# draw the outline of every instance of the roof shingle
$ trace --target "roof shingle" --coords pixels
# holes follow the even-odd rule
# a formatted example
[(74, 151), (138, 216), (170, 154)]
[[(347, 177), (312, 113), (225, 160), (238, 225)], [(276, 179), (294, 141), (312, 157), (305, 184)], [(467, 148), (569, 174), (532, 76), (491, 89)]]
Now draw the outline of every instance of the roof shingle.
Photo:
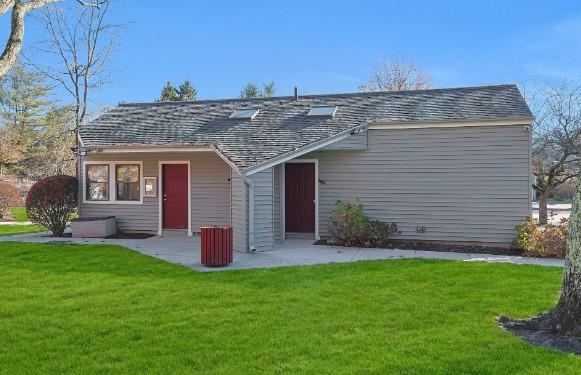
[[(415, 121), (476, 120), (523, 118), (532, 118), (531, 112), (515, 84), (489, 86), (392, 92), (382, 92), (301, 96), (298, 101), (291, 97), (283, 97), (175, 102), (123, 104), (95, 119), (82, 129), (80, 134), (84, 147), (97, 147), (159, 145), (214, 145), (241, 171), (263, 163), (271, 159), (334, 136), (353, 128), (377, 121), (397, 123)], [(333, 118), (314, 118), (304, 116), (313, 106), (337, 106), (338, 110)], [(252, 120), (228, 118), (235, 109), (258, 108), (260, 113)]]

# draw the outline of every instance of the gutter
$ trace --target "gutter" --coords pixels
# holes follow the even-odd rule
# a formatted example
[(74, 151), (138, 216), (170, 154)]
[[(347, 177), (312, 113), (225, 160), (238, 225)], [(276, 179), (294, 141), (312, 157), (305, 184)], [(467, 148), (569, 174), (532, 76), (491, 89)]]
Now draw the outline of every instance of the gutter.
[(255, 190), (255, 186), (253, 181), (246, 176), (240, 173), (242, 179), (248, 187), (248, 244), (247, 253), (251, 253), (256, 251), (255, 243), (254, 218), (254, 208)]
[(428, 128), (468, 127), (489, 126), (518, 125), (531, 125), (534, 119), (533, 117), (511, 117), (513, 118), (497, 119), (489, 119), (485, 118), (475, 119), (460, 119), (438, 120), (424, 120), (396, 121), (388, 119), (380, 119), (374, 120), (369, 123), (369, 129), (405, 129)]

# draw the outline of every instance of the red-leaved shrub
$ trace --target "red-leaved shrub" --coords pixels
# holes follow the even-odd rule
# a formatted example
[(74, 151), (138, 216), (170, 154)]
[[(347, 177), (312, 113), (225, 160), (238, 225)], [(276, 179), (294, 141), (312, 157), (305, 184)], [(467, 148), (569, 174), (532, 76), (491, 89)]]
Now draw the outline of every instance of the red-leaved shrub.
[(15, 207), (19, 205), (20, 201), (19, 197), (19, 193), (17, 187), (11, 184), (4, 182), (0, 181), (0, 218), (4, 217), (4, 216), (10, 209)]
[(70, 216), (75, 210), (78, 204), (78, 181), (75, 177), (63, 175), (58, 175), (43, 179), (34, 184), (29, 191), (26, 200), (26, 208), (28, 216), (32, 222), (43, 226), (47, 228), (52, 232), (54, 236), (62, 236), (66, 227)]

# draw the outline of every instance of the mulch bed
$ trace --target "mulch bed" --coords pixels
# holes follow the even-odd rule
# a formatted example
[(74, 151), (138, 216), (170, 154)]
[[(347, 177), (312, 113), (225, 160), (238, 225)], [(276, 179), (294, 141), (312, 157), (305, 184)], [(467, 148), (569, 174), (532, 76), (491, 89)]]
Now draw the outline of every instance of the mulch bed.
[(499, 319), (498, 323), (501, 328), (514, 335), (519, 337), (528, 342), (534, 345), (559, 351), (568, 353), (572, 353), (577, 355), (581, 355), (581, 338), (577, 338), (559, 335), (550, 332), (527, 329), (522, 327), (516, 327), (509, 324), (514, 321), (509, 318), (503, 317)]
[[(140, 233), (134, 233), (118, 232), (115, 234), (104, 238), (107, 239), (145, 239), (150, 238), (156, 236), (152, 234)], [(72, 238), (72, 234), (70, 233), (66, 233), (62, 235), (64, 236), (59, 237), (55, 237), (51, 235), (47, 235), (47, 237), (62, 238)]]
[[(444, 252), (458, 252), (463, 253), (486, 254), (512, 256), (523, 256), (522, 252), (508, 248), (471, 245), (448, 244), (426, 241), (415, 241), (395, 240), (390, 242), (385, 246), (380, 248), (407, 250), (420, 250)], [(327, 245), (327, 241), (323, 239), (315, 242), (315, 245)]]

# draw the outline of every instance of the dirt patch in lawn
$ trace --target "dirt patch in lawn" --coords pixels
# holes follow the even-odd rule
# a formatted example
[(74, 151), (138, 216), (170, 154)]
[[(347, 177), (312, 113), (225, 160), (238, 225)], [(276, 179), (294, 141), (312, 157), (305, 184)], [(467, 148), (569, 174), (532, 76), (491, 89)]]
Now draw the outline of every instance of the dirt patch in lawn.
[(501, 317), (498, 321), (499, 326), (506, 331), (534, 345), (559, 351), (568, 353), (572, 353), (577, 355), (581, 355), (581, 338), (565, 336), (545, 331), (533, 330), (522, 326), (519, 322), (506, 317)]
[[(410, 250), (428, 251), (449, 252), (484, 254), (514, 256), (523, 256), (522, 252), (509, 248), (474, 245), (449, 244), (436, 242), (424, 241), (393, 240), (382, 246), (375, 248)], [(315, 242), (315, 245), (328, 245), (327, 240), (323, 239)]]

